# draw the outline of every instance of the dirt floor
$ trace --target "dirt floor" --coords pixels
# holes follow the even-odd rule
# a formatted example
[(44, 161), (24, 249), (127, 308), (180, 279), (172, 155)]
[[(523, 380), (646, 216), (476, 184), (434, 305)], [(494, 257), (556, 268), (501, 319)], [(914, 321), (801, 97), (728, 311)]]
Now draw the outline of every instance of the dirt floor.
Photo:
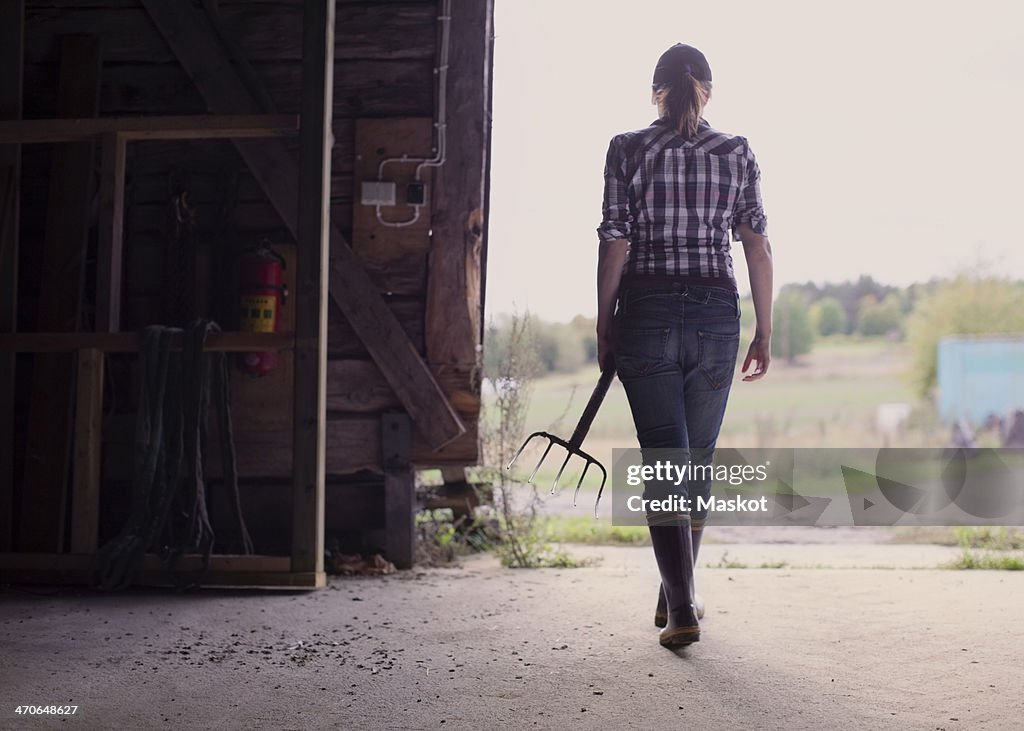
[[(651, 618), (657, 580), (649, 548), (581, 548), (573, 552), (602, 558), (597, 565), (580, 569), (520, 571), (501, 569), (490, 555), (465, 559), (461, 568), (418, 570), (383, 578), (333, 579), (327, 589), (312, 593), (215, 591), (187, 594), (140, 591), (116, 595), (17, 589), (0, 591), (0, 728), (89, 728), (468, 728), (927, 729), (1020, 729), (1024, 712), (1024, 575), (1018, 572), (958, 571), (910, 567), (939, 565), (954, 550), (935, 546), (708, 544), (703, 552), (698, 585), (709, 606), (701, 642), (677, 654), (659, 647)], [(78, 704), (78, 715), (60, 720), (13, 715), (16, 704)], [(718, 568), (724, 554), (747, 566), (783, 561), (786, 569)]]

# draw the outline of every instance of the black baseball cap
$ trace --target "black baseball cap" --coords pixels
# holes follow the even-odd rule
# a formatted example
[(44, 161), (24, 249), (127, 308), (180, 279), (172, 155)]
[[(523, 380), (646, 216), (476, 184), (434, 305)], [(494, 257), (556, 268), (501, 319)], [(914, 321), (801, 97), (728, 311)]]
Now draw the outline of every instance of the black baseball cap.
[(659, 59), (655, 69), (652, 83), (656, 85), (675, 82), (681, 80), (687, 72), (699, 81), (712, 82), (712, 75), (710, 67), (703, 53), (694, 47), (680, 43), (677, 43), (664, 52)]

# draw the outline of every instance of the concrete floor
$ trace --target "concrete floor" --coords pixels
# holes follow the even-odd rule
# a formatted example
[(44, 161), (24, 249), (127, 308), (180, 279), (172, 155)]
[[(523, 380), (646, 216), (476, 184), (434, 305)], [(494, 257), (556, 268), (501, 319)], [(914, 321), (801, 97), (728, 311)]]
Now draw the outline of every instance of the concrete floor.
[[(701, 642), (677, 654), (659, 647), (651, 616), (657, 578), (648, 548), (578, 549), (604, 559), (593, 568), (510, 572), (487, 556), (468, 558), (461, 568), (420, 570), (383, 578), (333, 579), (327, 589), (313, 593), (214, 591), (186, 594), (139, 591), (115, 595), (10, 588), (0, 593), (0, 728), (433, 728), (498, 728), (897, 729), (1020, 729), (1024, 715), (1024, 574), (1011, 572), (961, 572), (921, 568), (871, 569), (882, 559), (895, 566), (935, 565), (945, 548), (912, 546), (708, 546), (701, 558), (713, 566), (728, 549), (728, 558), (757, 566), (762, 560), (846, 568), (699, 569), (699, 585), (708, 605)], [(13, 715), (16, 704), (78, 704), (77, 716), (61, 719)]]

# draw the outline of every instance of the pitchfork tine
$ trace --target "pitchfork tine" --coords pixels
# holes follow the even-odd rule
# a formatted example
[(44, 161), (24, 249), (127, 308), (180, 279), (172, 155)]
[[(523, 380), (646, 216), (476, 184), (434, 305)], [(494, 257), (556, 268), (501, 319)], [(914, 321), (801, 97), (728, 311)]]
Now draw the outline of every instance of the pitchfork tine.
[(596, 463), (602, 474), (602, 481), (595, 501), (594, 514), (596, 519), (598, 516), (598, 508), (599, 504), (607, 478), (607, 473), (604, 467), (599, 462)]
[(577, 499), (578, 495), (586, 474), (590, 466), (593, 462), (592, 460), (588, 459), (582, 472), (575, 489), (573, 497), (573, 507), (576, 507)]
[(557, 487), (559, 480), (563, 474), (564, 470), (571, 458), (573, 454), (570, 450), (567, 455), (554, 479), (551, 490), (552, 495), (556, 494)]
[(509, 462), (506, 466), (506, 470), (510, 470), (512, 466), (521, 454), (532, 439), (537, 436), (542, 434), (540, 432), (535, 432), (528, 437), (523, 443)]
[(527, 484), (533, 484), (533, 481), (541, 465), (554, 445), (553, 441), (549, 439), (548, 445), (527, 481)]

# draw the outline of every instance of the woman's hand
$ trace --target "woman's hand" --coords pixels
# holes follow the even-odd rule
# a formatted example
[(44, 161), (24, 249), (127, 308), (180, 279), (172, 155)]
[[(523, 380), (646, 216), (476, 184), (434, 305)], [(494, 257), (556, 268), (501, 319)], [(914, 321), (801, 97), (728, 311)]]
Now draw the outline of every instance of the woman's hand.
[(770, 364), (771, 336), (756, 335), (750, 344), (741, 371), (746, 374), (752, 363), (756, 363), (754, 370), (743, 378), (743, 381), (750, 382), (762, 378), (766, 373)]
[(763, 377), (768, 369), (771, 356), (772, 293), (773, 289), (773, 263), (771, 246), (767, 237), (754, 231), (749, 224), (745, 223), (738, 226), (738, 232), (742, 242), (748, 269), (756, 324), (754, 338), (750, 345), (741, 371), (745, 374), (753, 361), (757, 364), (754, 370), (743, 378), (744, 381), (754, 381)]

